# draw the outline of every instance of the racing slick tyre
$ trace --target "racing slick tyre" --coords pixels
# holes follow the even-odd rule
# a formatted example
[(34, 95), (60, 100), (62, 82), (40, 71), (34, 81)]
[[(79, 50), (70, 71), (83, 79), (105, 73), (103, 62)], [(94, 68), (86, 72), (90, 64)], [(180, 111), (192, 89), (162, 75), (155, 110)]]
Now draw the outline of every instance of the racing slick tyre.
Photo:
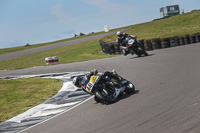
[(148, 53), (146, 52), (143, 54), (146, 56), (148, 56)]
[(127, 51), (124, 49), (123, 48), (122, 52), (125, 57), (127, 55)]
[(135, 87), (133, 83), (132, 85), (132, 83), (128, 81), (128, 83), (125, 90), (126, 93), (134, 93), (135, 91)]
[(94, 99), (96, 102), (97, 103), (101, 102), (101, 100), (96, 97), (96, 96), (95, 94)]
[(117, 101), (116, 100), (109, 97), (109, 96), (108, 92), (105, 92), (105, 90), (98, 90), (100, 91), (96, 91), (95, 94), (96, 98), (98, 98), (101, 102), (103, 104), (113, 103)]
[(133, 52), (139, 57), (141, 57), (142, 53), (143, 52), (141, 47), (136, 48), (138, 49), (133, 49)]
[(145, 49), (146, 48), (141, 45), (138, 49), (139, 49), (140, 53), (139, 51), (138, 55), (140, 58), (142, 54), (145, 54), (143, 55), (148, 56), (148, 54)]

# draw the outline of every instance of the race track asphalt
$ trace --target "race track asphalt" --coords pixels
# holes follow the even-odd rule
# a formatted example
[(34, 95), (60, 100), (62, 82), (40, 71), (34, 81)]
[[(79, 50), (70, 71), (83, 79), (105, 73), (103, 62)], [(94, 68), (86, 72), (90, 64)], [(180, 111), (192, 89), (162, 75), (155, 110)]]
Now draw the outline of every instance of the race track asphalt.
[(92, 99), (69, 111), (36, 126), (24, 131), (23, 133), (123, 133), (200, 133), (200, 58), (199, 60), (200, 43), (195, 44), (193, 44), (158, 50), (149, 51), (150, 56), (137, 58), (139, 57), (129, 55), (89, 61), (82, 62), (41, 67), (4, 71), (0, 71), (1, 76), (25, 75), (43, 73), (69, 72), (78, 71), (88, 71), (94, 68), (98, 69), (101, 72), (114, 69), (121, 75), (135, 84), (137, 92), (136, 94), (124, 95), (116, 103), (108, 105), (95, 104), (94, 100)]

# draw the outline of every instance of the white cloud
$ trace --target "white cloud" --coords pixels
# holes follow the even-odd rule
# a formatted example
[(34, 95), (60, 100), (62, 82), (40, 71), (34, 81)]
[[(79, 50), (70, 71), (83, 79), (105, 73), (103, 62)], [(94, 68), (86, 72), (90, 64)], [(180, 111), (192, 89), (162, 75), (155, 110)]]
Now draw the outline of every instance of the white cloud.
[(99, 8), (99, 12), (100, 16), (98, 17), (102, 17), (102, 19), (106, 20), (106, 23), (110, 25), (111, 25), (112, 28), (116, 28), (133, 24), (139, 23), (144, 20), (140, 20), (139, 17), (141, 16), (137, 16), (138, 11), (139, 12), (143, 12), (141, 8), (139, 8), (135, 5), (129, 5), (124, 2), (123, 4), (111, 2), (106, 0), (81, 0), (87, 4), (97, 7), (98, 10)]
[(129, 12), (129, 11), (133, 12), (131, 11), (137, 11), (140, 9), (136, 6), (132, 5), (125, 5), (127, 4), (122, 5), (117, 3), (113, 3), (105, 0), (83, 0), (84, 3), (85, 1), (85, 3), (93, 5), (99, 8), (101, 13), (108, 13), (123, 14), (121, 13), (125, 14)]
[(76, 17), (74, 17), (70, 15), (65, 12), (62, 11), (62, 6), (58, 4), (56, 5), (55, 5), (51, 8), (50, 9), (52, 15), (56, 17), (58, 21), (66, 25), (67, 26), (72, 27), (70, 26), (74, 26), (81, 25), (81, 24)]

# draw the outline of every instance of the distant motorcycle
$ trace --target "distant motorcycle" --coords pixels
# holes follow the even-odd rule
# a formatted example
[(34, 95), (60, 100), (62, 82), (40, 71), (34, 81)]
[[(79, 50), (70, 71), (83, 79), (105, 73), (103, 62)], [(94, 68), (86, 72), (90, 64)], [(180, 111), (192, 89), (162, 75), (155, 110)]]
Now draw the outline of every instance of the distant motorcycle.
[(125, 44), (127, 45), (124, 47), (122, 47), (122, 52), (125, 56), (130, 53), (133, 55), (134, 54), (138, 55), (140, 57), (142, 55), (148, 56), (148, 54), (145, 49), (144, 45), (142, 44), (138, 41), (137, 41), (135, 36), (131, 36), (127, 38), (126, 39)]
[(90, 77), (89, 82), (88, 80), (86, 76), (85, 75), (85, 80), (84, 80), (82, 89), (88, 93), (92, 95), (95, 95), (94, 100), (99, 103), (100, 102), (104, 104), (107, 104), (116, 102), (119, 96), (125, 92), (126, 93), (133, 93), (135, 90), (135, 86), (129, 81), (125, 79), (119, 75), (113, 70), (112, 72), (116, 74), (121, 79), (118, 83), (116, 80), (117, 79), (112, 79), (108, 77), (101, 74), (94, 75)]

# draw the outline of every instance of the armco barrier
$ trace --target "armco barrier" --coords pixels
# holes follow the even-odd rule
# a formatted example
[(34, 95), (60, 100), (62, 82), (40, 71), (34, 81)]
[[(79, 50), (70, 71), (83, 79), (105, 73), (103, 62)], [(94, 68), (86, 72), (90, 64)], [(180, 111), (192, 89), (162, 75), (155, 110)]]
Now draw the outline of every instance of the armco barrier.
[(52, 57), (46, 57), (45, 60), (46, 64), (49, 65), (55, 63), (59, 63), (59, 58), (56, 56)]
[[(197, 34), (193, 34), (182, 36), (178, 36), (166, 38), (161, 38), (142, 40), (138, 40), (143, 44), (144, 44), (146, 50), (154, 50), (164, 48), (173, 47), (183, 45), (189, 44), (196, 43), (200, 42), (200, 33), (195, 33)], [(102, 51), (107, 54), (121, 54), (120, 48), (115, 45), (115, 42), (104, 42), (101, 40), (99, 40), (100, 44), (102, 48)]]

